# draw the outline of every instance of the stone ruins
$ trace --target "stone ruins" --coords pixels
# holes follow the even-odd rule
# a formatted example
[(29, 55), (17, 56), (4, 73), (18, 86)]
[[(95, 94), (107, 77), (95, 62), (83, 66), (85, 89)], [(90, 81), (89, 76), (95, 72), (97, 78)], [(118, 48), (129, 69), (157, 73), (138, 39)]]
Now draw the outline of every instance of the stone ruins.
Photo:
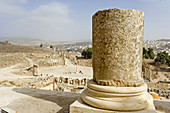
[(88, 79), (87, 78), (79, 79), (75, 79), (64, 77), (56, 77), (54, 78), (54, 82), (55, 84), (62, 83), (67, 83), (69, 85), (73, 84), (72, 85), (82, 86), (86, 86), (87, 84)]
[(79, 88), (80, 90), (87, 86), (87, 83), (89, 79), (85, 78), (81, 79), (75, 79), (68, 77), (70, 78), (66, 77), (55, 77), (54, 79), (53, 86), (53, 90), (60, 91), (75, 92), (77, 92)]
[(27, 54), (27, 57), (31, 59), (33, 59), (34, 63), (38, 65), (40, 67), (49, 67), (61, 65), (65, 65), (65, 58), (63, 52), (64, 51), (60, 51), (56, 54), (52, 53), (35, 53)]
[(148, 92), (155, 92), (161, 97), (166, 97), (164, 98), (169, 99), (170, 98), (170, 94), (169, 91), (170, 87), (169, 83), (170, 83), (169, 81), (160, 81), (156, 83), (148, 82), (146, 82), (146, 83), (148, 87)]
[(32, 72), (33, 77), (34, 76), (38, 76), (38, 65), (35, 65), (35, 64), (31, 67), (30, 67), (27, 69), (25, 70)]
[[(92, 33), (93, 55), (92, 59), (93, 71), (93, 80), (89, 80), (87, 84), (87, 88), (83, 92), (80, 99), (72, 104), (70, 107), (70, 113), (83, 113), (87, 112), (94, 113), (114, 113), (127, 111), (130, 112), (144, 113), (148, 112), (151, 113), (157, 113), (153, 104), (153, 99), (151, 95), (147, 91), (147, 86), (142, 77), (142, 55), (143, 43), (144, 21), (144, 14), (142, 11), (130, 9), (109, 9), (107, 10), (99, 11), (93, 15), (92, 22), (92, 29), (93, 29)], [(86, 104), (82, 103), (85, 102)]]

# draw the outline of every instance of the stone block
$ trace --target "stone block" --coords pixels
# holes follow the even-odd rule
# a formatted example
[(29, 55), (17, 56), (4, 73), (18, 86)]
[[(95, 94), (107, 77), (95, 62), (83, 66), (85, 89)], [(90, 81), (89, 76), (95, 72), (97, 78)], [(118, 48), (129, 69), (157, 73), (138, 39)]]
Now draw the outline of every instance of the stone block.
[(117, 111), (105, 110), (96, 108), (88, 105), (81, 100), (81, 98), (79, 98), (79, 99), (74, 102), (74, 103), (70, 105), (70, 113), (156, 113), (156, 111), (154, 105), (152, 104), (147, 108), (143, 110), (139, 111), (135, 111), (127, 112), (127, 111), (125, 112), (121, 111)]

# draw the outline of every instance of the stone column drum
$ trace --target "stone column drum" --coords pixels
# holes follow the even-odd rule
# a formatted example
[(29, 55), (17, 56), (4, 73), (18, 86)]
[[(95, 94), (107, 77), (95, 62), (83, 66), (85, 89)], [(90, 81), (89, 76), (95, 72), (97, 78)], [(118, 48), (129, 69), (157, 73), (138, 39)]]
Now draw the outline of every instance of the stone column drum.
[(143, 83), (143, 79), (141, 78), (142, 68), (142, 54), (143, 44), (144, 18), (144, 14), (142, 11), (127, 9), (109, 9), (111, 10), (106, 10), (97, 12), (93, 17), (92, 23), (93, 33), (93, 41), (92, 39), (93, 45), (93, 79), (95, 81), (100, 85), (115, 86), (138, 86)]
[(89, 105), (99, 108), (111, 110), (126, 111), (137, 111), (147, 109), (152, 103), (153, 105), (153, 100), (151, 96), (147, 92), (147, 86), (144, 81), (141, 77), (142, 71), (142, 57), (143, 43), (144, 21), (144, 14), (142, 11), (130, 9), (110, 9), (106, 10), (100, 11), (93, 15), (92, 26), (92, 32), (93, 54), (92, 61), (93, 69), (93, 80), (90, 80), (87, 85), (87, 89), (84, 90), (81, 96), (83, 101)]

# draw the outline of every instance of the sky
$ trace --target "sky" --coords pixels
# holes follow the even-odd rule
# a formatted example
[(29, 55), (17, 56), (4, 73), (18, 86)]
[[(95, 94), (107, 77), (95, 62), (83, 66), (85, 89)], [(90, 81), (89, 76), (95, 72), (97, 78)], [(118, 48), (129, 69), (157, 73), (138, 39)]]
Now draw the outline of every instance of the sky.
[(91, 41), (92, 37), (92, 18), (93, 14), (99, 10), (114, 8), (131, 9), (135, 9), (143, 11), (145, 13), (144, 28), (144, 40), (168, 39), (170, 39), (170, 0), (0, 0), (0, 37), (23, 37), (36, 38), (45, 40), (50, 41), (74, 41), (78, 40), (87, 41)]

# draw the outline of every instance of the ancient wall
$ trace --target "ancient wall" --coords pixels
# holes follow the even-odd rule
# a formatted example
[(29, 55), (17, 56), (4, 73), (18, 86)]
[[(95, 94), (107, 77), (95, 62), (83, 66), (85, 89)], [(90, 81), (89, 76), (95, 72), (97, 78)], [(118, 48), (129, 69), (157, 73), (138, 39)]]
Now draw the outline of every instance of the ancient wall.
[(148, 86), (148, 88), (152, 88), (161, 89), (168, 89), (166, 90), (170, 89), (170, 88), (168, 84), (170, 83), (163, 83), (159, 82), (161, 83), (156, 82), (158, 83), (146, 82)]
[(82, 86), (86, 86), (89, 79), (85, 78), (81, 79), (75, 79), (68, 77), (70, 78), (66, 77), (56, 77), (55, 76), (54, 81), (56, 84), (61, 83), (65, 83), (69, 85)]
[(78, 59), (77, 62), (78, 65), (83, 66), (92, 67), (92, 59)]
[(18, 79), (14, 81), (5, 81), (4, 83), (0, 83), (2, 85), (12, 87), (10, 86), (22, 87), (26, 88), (39, 89), (44, 87), (48, 85), (53, 83), (54, 79), (54, 77), (52, 76), (47, 76), (43, 77), (32, 78)]
[(27, 54), (27, 57), (31, 59), (36, 64), (40, 67), (49, 67), (53, 66), (64, 65), (65, 63), (64, 58), (63, 60), (63, 56), (62, 58), (59, 54), (49, 53), (29, 53), (31, 54)]

